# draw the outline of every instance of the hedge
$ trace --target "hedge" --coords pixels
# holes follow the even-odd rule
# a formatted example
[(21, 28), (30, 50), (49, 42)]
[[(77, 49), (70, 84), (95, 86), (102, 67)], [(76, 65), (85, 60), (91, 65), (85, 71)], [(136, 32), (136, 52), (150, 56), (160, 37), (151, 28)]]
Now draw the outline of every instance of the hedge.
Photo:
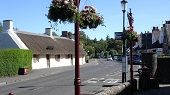
[(165, 83), (170, 84), (170, 58), (166, 57), (165, 58), (163, 57), (161, 58), (156, 59), (158, 60), (158, 63), (156, 73), (156, 78), (159, 79), (159, 82), (165, 84), (163, 83), (167, 84)]
[(18, 73), (19, 68), (28, 68), (30, 71), (32, 68), (32, 52), (30, 50), (14, 49), (3, 49), (1, 50), (0, 51), (0, 77), (11, 76), (17, 75)]

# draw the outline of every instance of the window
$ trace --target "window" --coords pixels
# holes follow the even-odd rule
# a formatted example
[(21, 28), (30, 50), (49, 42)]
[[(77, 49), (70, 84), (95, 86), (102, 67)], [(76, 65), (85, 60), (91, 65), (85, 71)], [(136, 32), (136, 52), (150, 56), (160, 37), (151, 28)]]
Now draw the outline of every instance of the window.
[(56, 61), (60, 61), (60, 55), (55, 55), (55, 59)]
[(33, 61), (34, 63), (39, 62), (39, 55), (38, 54), (34, 54), (33, 57)]
[(70, 54), (66, 54), (65, 57), (67, 59), (68, 59), (72, 56)]

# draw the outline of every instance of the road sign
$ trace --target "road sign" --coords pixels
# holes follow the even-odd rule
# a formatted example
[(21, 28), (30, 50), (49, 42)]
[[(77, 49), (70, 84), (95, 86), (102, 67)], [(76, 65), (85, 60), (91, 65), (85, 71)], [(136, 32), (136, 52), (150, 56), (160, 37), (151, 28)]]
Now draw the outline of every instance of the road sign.
[(117, 40), (121, 40), (122, 38), (122, 36), (123, 32), (115, 32), (115, 39)]

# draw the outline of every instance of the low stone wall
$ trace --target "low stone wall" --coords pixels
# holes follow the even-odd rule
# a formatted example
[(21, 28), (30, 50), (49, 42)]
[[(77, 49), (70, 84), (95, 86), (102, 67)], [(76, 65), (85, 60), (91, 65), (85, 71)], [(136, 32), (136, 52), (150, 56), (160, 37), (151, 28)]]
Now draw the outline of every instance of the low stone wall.
[(124, 83), (123, 83), (117, 86), (110, 87), (99, 93), (98, 93), (94, 95), (131, 95), (129, 94), (130, 90), (130, 82), (126, 82)]

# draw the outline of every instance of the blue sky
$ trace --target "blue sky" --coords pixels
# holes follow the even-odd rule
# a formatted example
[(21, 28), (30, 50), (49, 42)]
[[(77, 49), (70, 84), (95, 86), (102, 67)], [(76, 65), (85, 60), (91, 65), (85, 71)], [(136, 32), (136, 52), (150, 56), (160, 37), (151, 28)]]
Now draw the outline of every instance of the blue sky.
[[(48, 18), (44, 15), (48, 13), (48, 6), (50, 5), (51, 1), (52, 0), (2, 0), (0, 4), (0, 22), (1, 22), (8, 19), (13, 20), (14, 24), (14, 27), (28, 32), (40, 33), (44, 33), (45, 29), (45, 28), (50, 27), (50, 23), (48, 23)], [(127, 10), (128, 12), (130, 7), (132, 10), (133, 15), (134, 19), (134, 28), (138, 33), (146, 31), (151, 31), (152, 27), (155, 26), (161, 27), (163, 23), (165, 23), (166, 20), (170, 20), (170, 13), (169, 8), (170, 4), (170, 0), (128, 0), (127, 6)], [(81, 0), (80, 9), (86, 5), (90, 5), (94, 6), (97, 10), (97, 12), (104, 16), (104, 23), (107, 27), (101, 26), (96, 29), (90, 29), (92, 30), (87, 29), (83, 30), (91, 39), (97, 38), (98, 40), (102, 38), (105, 39), (108, 34), (110, 38), (114, 38), (114, 32), (117, 32), (122, 31), (122, 14), (120, 0)], [(61, 31), (65, 31), (65, 30), (74, 32), (74, 24), (59, 24), (57, 28), (57, 31), (54, 31), (59, 35), (61, 35)], [(128, 26), (128, 22), (125, 22), (126, 26)]]

